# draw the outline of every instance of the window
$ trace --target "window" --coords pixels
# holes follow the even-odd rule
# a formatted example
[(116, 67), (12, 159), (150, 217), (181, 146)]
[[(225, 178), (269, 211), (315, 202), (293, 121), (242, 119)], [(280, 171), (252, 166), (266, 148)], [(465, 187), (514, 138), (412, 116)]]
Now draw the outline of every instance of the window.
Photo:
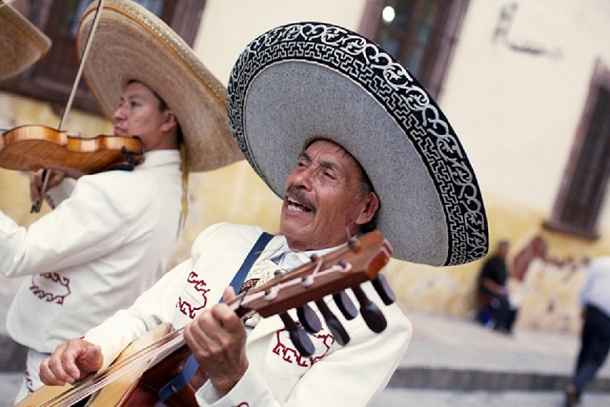
[(426, 88), (434, 96), (438, 96), (441, 92), (449, 61), (452, 52), (468, 5), (468, 0), (369, 0), (366, 5), (359, 32), (378, 43), (412, 73)]
[(610, 70), (598, 60), (595, 66), (588, 96), (561, 184), (551, 217), (545, 224), (547, 228), (580, 236), (585, 238), (594, 239), (598, 237), (597, 226), (601, 209), (604, 202), (610, 169)]
[[(16, 0), (14, 6), (50, 37), (53, 42), (48, 54), (32, 67), (22, 74), (2, 83), (0, 90), (14, 93), (50, 102), (56, 107), (63, 108), (68, 98), (78, 67), (78, 57), (75, 40), (81, 13), (94, 0)], [(191, 47), (198, 31), (205, 0), (134, 0), (158, 16), (174, 29)], [(87, 89), (85, 81), (81, 80), (74, 102), (74, 107), (87, 111), (99, 113), (95, 99)]]

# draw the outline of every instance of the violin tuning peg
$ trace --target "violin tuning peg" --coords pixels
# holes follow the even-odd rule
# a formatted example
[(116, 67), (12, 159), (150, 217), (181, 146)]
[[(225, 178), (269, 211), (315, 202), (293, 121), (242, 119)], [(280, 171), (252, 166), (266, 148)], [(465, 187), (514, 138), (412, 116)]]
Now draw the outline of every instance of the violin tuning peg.
[(305, 304), (298, 308), (297, 309), (297, 315), (299, 320), (301, 324), (307, 332), (311, 334), (319, 332), (321, 328), (321, 323), (316, 313), (308, 304)]
[(373, 332), (378, 333), (382, 332), (387, 326), (387, 322), (383, 314), (377, 306), (372, 302), (368, 298), (360, 286), (353, 286), (352, 290), (356, 296), (360, 304), (360, 312), (366, 324)]
[(379, 274), (376, 278), (372, 280), (372, 284), (377, 293), (385, 305), (390, 305), (395, 302), (395, 295), (387, 280), (383, 275)]
[(342, 314), (347, 320), (352, 320), (358, 315), (358, 311), (353, 303), (345, 291), (341, 291), (336, 293), (332, 296), (335, 303)]
[(327, 328), (331, 333), (338, 344), (342, 346), (346, 345), (351, 339), (349, 335), (339, 320), (329, 308), (322, 298), (315, 302), (317, 306), (325, 320)]
[(348, 246), (352, 252), (358, 253), (359, 252), (361, 248), (361, 244), (357, 237), (350, 237), (347, 242)]
[(279, 314), (279, 315), (289, 333), (289, 336), (295, 347), (302, 356), (309, 357), (315, 353), (315, 347), (312, 342), (307, 333), (302, 326), (298, 325), (290, 316), (287, 312)]

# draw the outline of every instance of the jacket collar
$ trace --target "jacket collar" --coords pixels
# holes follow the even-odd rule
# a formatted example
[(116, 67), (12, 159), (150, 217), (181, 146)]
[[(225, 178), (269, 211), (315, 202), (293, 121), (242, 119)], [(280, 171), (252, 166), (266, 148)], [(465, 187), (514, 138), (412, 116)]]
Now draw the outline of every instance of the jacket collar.
[(173, 149), (165, 149), (163, 150), (155, 150), (144, 153), (144, 162), (136, 167), (136, 169), (146, 169), (156, 167), (169, 165), (174, 166), (179, 166), (181, 159), (180, 155), (179, 150)]

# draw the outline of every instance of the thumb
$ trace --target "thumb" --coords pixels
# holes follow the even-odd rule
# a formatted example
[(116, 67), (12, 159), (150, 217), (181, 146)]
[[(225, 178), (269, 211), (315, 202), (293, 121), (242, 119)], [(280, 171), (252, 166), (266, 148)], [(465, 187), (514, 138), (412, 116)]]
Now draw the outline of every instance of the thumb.
[(102, 357), (101, 350), (98, 346), (90, 345), (85, 348), (77, 358), (77, 363), (80, 368), (84, 371), (89, 372), (94, 372), (100, 369), (102, 362)]
[(236, 296), (234, 289), (230, 286), (226, 288), (223, 293), (222, 299), (224, 303), (227, 303), (233, 300)]

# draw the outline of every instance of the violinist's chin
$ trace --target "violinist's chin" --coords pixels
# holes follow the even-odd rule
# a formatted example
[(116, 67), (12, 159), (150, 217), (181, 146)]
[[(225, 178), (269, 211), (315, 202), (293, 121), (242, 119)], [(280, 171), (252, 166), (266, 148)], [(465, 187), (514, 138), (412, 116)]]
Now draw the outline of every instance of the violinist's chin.
[(127, 131), (121, 127), (117, 126), (113, 126), (113, 134), (116, 136), (127, 136)]

